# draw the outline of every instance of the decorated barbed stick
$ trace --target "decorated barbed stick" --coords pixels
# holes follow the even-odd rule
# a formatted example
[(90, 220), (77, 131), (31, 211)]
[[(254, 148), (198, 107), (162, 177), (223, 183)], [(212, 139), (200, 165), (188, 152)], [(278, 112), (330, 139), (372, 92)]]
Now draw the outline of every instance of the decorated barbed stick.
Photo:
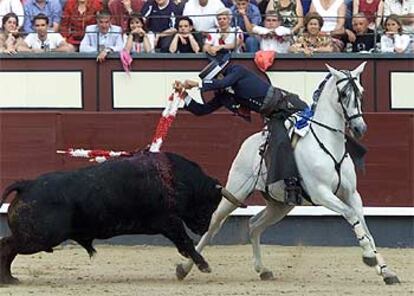
[(169, 98), (166, 106), (162, 113), (162, 116), (159, 121), (157, 126), (156, 131), (149, 149), (150, 152), (159, 152), (162, 144), (168, 133), (170, 127), (176, 116), (180, 103), (185, 97), (185, 92), (179, 90), (175, 87), (175, 91), (171, 94)]
[(57, 154), (63, 154), (68, 155), (72, 157), (83, 158), (88, 158), (90, 161), (103, 162), (110, 158), (121, 157), (131, 156), (132, 154), (130, 152), (124, 151), (114, 151), (110, 150), (94, 149), (89, 150), (80, 148), (79, 149), (75, 148), (70, 148), (66, 150), (56, 150)]
[[(168, 133), (169, 128), (174, 120), (181, 101), (186, 95), (180, 88), (174, 86), (174, 91), (168, 99), (167, 104), (158, 123), (154, 137), (150, 146), (149, 151), (154, 153), (159, 152), (162, 144)], [(70, 148), (65, 150), (56, 150), (57, 154), (63, 154), (68, 155), (72, 157), (83, 158), (88, 158), (92, 162), (94, 161), (100, 163), (105, 161), (110, 158), (121, 157), (125, 157), (133, 155), (133, 152), (121, 151), (113, 151), (98, 149), (94, 149)]]

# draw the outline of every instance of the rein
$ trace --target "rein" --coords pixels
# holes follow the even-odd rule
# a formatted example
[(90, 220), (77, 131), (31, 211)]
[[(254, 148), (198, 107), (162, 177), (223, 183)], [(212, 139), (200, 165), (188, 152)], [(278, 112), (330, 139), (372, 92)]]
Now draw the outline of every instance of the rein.
[(337, 161), (333, 155), (320, 140), (317, 136), (313, 128), (312, 129), (312, 125), (310, 125), (310, 129), (314, 137), (318, 143), (320, 147), (324, 152), (328, 154), (333, 161), (335, 165), (334, 166), (336, 171), (338, 175), (338, 184), (334, 192), (335, 196), (340, 187), (341, 181), (341, 166), (345, 158), (348, 154), (346, 150), (345, 150), (344, 154), (339, 162)]
[[(352, 120), (359, 117), (362, 117), (362, 113), (358, 113), (354, 115), (349, 116), (344, 106), (342, 98), (346, 95), (343, 91), (339, 91), (338, 84), (344, 81), (348, 81), (344, 88), (346, 88), (350, 85), (356, 94), (360, 94), (359, 90), (355, 83), (356, 77), (352, 77), (349, 71), (341, 71), (348, 77), (340, 79), (336, 83), (336, 88), (338, 95), (338, 101), (340, 104), (347, 124)], [(321, 149), (331, 158), (334, 163), (334, 168), (338, 175), (338, 184), (334, 192), (335, 195), (340, 188), (341, 182), (341, 166), (344, 160), (348, 154), (346, 148), (343, 155), (339, 161), (336, 160), (334, 156), (326, 147), (318, 137), (315, 132), (311, 124), (309, 126), (312, 134), (316, 140)], [(313, 103), (311, 109), (314, 112), (316, 108), (321, 94), (328, 80), (333, 76), (329, 73), (325, 78), (319, 85), (317, 89), (313, 94)], [(322, 127), (333, 132), (341, 133), (341, 134), (345, 135), (344, 131), (336, 128), (331, 127), (325, 124), (312, 119), (312, 118), (302, 115), (299, 112), (299, 116), (309, 121), (310, 122)]]

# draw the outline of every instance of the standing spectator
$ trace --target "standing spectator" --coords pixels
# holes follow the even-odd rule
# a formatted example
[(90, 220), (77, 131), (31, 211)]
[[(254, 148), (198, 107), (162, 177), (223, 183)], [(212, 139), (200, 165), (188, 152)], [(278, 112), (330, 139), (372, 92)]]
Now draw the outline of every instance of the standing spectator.
[(266, 12), (271, 11), (275, 11), (282, 16), (282, 26), (292, 29), (292, 33), (297, 33), (303, 26), (303, 15), (304, 17), (303, 11), (302, 4), (300, 0), (270, 0), (266, 9)]
[(344, 33), (345, 27), (344, 28), (345, 23), (346, 7), (343, 0), (313, 0), (310, 8), (310, 12), (315, 12), (319, 14), (323, 19), (323, 27), (321, 28), (321, 32), (327, 33), (331, 35), (340, 35)]
[[(2, 17), (9, 13), (15, 13), (18, 17), (18, 23), (22, 26), (24, 22), (24, 13), (23, 6), (20, 0), (0, 0), (0, 16)], [(2, 24), (0, 24), (0, 28), (2, 28)]]
[(0, 34), (0, 53), (14, 54), (20, 51), (31, 51), (24, 42), (19, 33), (18, 28), (18, 17), (15, 13), (11, 12), (6, 14), (2, 19), (2, 26), (3, 30)]
[(398, 15), (391, 15), (386, 18), (384, 25), (385, 29), (384, 35), (381, 38), (381, 52), (389, 52), (404, 53), (409, 51), (410, 36), (402, 33), (402, 23)]
[(333, 52), (334, 48), (333, 43), (330, 37), (325, 34), (321, 32), (324, 22), (323, 18), (317, 13), (308, 13), (305, 17), (304, 22), (305, 30), (302, 37), (301, 35), (294, 44), (289, 48), (289, 52), (297, 53), (298, 52), (302, 52), (306, 55), (311, 55), (315, 52)]
[[(249, 0), (236, 0), (234, 5), (231, 9), (233, 16), (233, 26), (238, 27), (244, 32), (248, 32), (245, 23), (244, 18), (247, 17), (249, 22), (254, 25), (259, 25), (262, 21), (259, 9), (256, 5), (251, 4)], [(258, 39), (253, 36), (249, 36), (248, 34), (244, 34), (244, 40), (247, 52), (257, 52), (259, 45)]]
[(191, 19), (186, 16), (182, 16), (184, 17), (179, 18), (176, 25), (177, 29), (177, 33), (174, 36), (170, 45), (169, 50), (172, 53), (196, 53), (200, 52), (200, 47), (201, 41), (198, 34), (194, 34), (193, 23)]
[(48, 33), (49, 19), (45, 14), (39, 14), (33, 18), (33, 22), (35, 29), (35, 33), (30, 33), (24, 40), (28, 47), (34, 52), (46, 52), (50, 51), (63, 52), (74, 52), (74, 47), (66, 42), (62, 35), (54, 32)]
[(109, 9), (112, 16), (111, 24), (119, 26), (125, 31), (127, 30), (129, 17), (133, 12), (140, 12), (144, 4), (144, 0), (111, 0), (108, 4)]
[(101, 0), (67, 0), (63, 13), (60, 30), (61, 34), (65, 37), (67, 42), (75, 46), (77, 50), (84, 36), (86, 27), (93, 24), (96, 24), (96, 13), (102, 10), (102, 5)]
[(128, 20), (128, 25), (127, 32), (124, 36), (124, 48), (129, 54), (134, 52), (139, 53), (145, 52), (147, 53), (154, 52), (154, 45), (155, 37), (153, 32), (148, 32), (144, 20), (142, 16), (136, 13), (132, 13)]
[(346, 29), (347, 40), (352, 44), (352, 52), (364, 52), (374, 49), (376, 44), (376, 40), (374, 31), (369, 28), (369, 21), (367, 17), (362, 13), (357, 13), (359, 14), (354, 15), (352, 22), (353, 29), (351, 30)]
[(218, 27), (215, 33), (209, 33), (205, 42), (203, 50), (212, 56), (216, 56), (218, 52), (223, 53), (232, 51), (239, 52), (242, 44), (243, 44), (243, 33), (239, 28), (235, 27), (231, 27), (231, 11), (227, 8), (222, 8), (217, 13), (217, 19)]
[(101, 63), (105, 61), (107, 54), (111, 52), (120, 52), (123, 48), (122, 30), (120, 26), (111, 25), (111, 14), (107, 11), (103, 11), (97, 14), (97, 24), (93, 25), (87, 26), (85, 35), (81, 43), (79, 48), (80, 52), (99, 52), (97, 57), (97, 61)]
[(184, 7), (183, 15), (191, 18), (194, 24), (194, 29), (198, 32), (204, 32), (206, 37), (208, 32), (212, 32), (215, 30), (216, 22), (216, 12), (225, 7), (220, 0), (188, 0)]
[(366, 17), (368, 20), (369, 28), (373, 30), (377, 27), (379, 27), (382, 21), (383, 11), (383, 1), (381, 0), (353, 0), (353, 14), (354, 18), (357, 14), (363, 13)]
[(176, 15), (180, 15), (177, 5), (171, 0), (151, 0), (146, 2), (144, 6), (141, 11), (141, 13), (146, 20), (146, 24), (148, 29), (156, 34), (155, 44), (156, 48), (163, 52), (169, 52), (169, 46), (172, 39), (172, 35), (176, 33), (175, 24)]
[(45, 15), (49, 18), (48, 22), (49, 26), (48, 30), (54, 32), (58, 32), (61, 19), (62, 11), (61, 5), (59, 0), (28, 0), (24, 5), (24, 24), (23, 28), (26, 33), (33, 32), (34, 30), (33, 24), (33, 20), (35, 16), (41, 13)]
[(398, 15), (402, 24), (402, 30), (407, 33), (414, 33), (414, 0), (384, 0), (384, 15), (385, 17), (389, 16), (393, 14)]
[(265, 16), (264, 23), (264, 27), (257, 25), (251, 24), (246, 16), (245, 21), (246, 27), (249, 33), (257, 34), (260, 41), (260, 50), (267, 51), (274, 51), (278, 53), (287, 53), (291, 42), (291, 29), (281, 26), (282, 19), (281, 16), (276, 13), (276, 11), (268, 11)]

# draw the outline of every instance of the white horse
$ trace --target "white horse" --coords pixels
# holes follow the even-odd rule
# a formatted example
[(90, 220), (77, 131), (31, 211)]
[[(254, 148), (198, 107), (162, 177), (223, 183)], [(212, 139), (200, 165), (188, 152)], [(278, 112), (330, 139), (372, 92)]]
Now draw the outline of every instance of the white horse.
[[(353, 162), (346, 152), (344, 133), (347, 125), (354, 135), (360, 139), (368, 129), (362, 116), (361, 105), (363, 89), (358, 79), (365, 66), (365, 62), (352, 71), (339, 71), (327, 65), (331, 75), (324, 85), (315, 109), (309, 132), (297, 142), (294, 153), (300, 174), (302, 178), (302, 185), (315, 204), (322, 205), (329, 209), (342, 215), (352, 227), (362, 249), (363, 262), (369, 266), (375, 266), (378, 274), (383, 277), (386, 284), (400, 283), (398, 277), (386, 264), (382, 256), (377, 252), (373, 237), (369, 231), (364, 218), (362, 200), (356, 188), (356, 174)], [(274, 274), (262, 264), (260, 246), (260, 235), (267, 227), (280, 221), (295, 207), (284, 204), (284, 187), (283, 182), (269, 188), (266, 194), (265, 184), (267, 173), (259, 152), (267, 137), (267, 132), (258, 132), (245, 140), (232, 164), (226, 187), (236, 198), (242, 202), (255, 190), (262, 192), (266, 201), (266, 207), (260, 212), (249, 220), (249, 233), (254, 255), (254, 268), (262, 280), (272, 279)], [(218, 208), (213, 215), (208, 232), (204, 234), (196, 247), (197, 251), (201, 252), (219, 230), (227, 217), (237, 207), (223, 199)], [(183, 279), (191, 270), (194, 263), (190, 260), (183, 264), (177, 265), (176, 273), (177, 279)]]

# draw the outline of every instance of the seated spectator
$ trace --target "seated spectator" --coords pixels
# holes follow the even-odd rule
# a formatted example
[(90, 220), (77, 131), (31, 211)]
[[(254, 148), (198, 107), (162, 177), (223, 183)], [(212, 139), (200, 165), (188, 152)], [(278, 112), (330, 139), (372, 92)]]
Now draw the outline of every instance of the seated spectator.
[[(384, 0), (384, 11), (383, 16), (387, 17), (394, 14), (398, 16), (402, 24), (402, 28), (403, 32), (408, 33), (414, 33), (414, 1), (410, 0)], [(384, 25), (384, 29), (386, 29), (385, 24)]]
[(365, 15), (368, 20), (368, 25), (369, 29), (374, 30), (375, 28), (380, 26), (382, 20), (383, 12), (383, 1), (381, 0), (353, 0), (353, 16), (359, 15), (362, 13)]
[[(256, 5), (251, 4), (249, 0), (236, 0), (235, 3), (236, 3), (231, 9), (233, 16), (233, 23), (232, 21), (233, 26), (238, 27), (244, 32), (248, 32), (245, 23), (244, 18), (247, 17), (249, 22), (254, 25), (259, 25), (262, 21), (259, 9)], [(249, 36), (248, 34), (244, 34), (244, 40), (247, 52), (257, 52), (259, 45), (258, 39), (253, 36)]]
[(171, 0), (149, 0), (144, 6), (141, 11), (141, 14), (144, 16), (148, 30), (154, 32), (156, 35), (155, 44), (155, 48), (163, 52), (169, 52), (169, 46), (172, 39), (172, 35), (176, 33), (175, 24), (175, 19), (177, 15), (180, 15), (177, 5)]
[(105, 61), (107, 54), (111, 52), (120, 52), (123, 48), (123, 44), (122, 31), (121, 27), (110, 24), (111, 16), (108, 11), (103, 11), (97, 14), (97, 25), (91, 25), (86, 27), (85, 35), (81, 42), (79, 50), (81, 52), (99, 52), (97, 57), (97, 61), (101, 63)]
[(224, 8), (223, 3), (219, 0), (188, 0), (184, 7), (183, 16), (188, 16), (192, 19), (194, 26), (195, 31), (200, 32), (204, 32), (203, 37), (206, 37), (209, 32), (214, 32), (216, 25), (216, 12)]
[(35, 29), (35, 33), (31, 33), (27, 35), (24, 41), (30, 49), (34, 52), (46, 52), (50, 51), (63, 52), (74, 52), (74, 47), (66, 42), (62, 35), (54, 32), (48, 33), (49, 19), (45, 14), (39, 14), (33, 18), (33, 24)]
[(202, 42), (199, 34), (194, 34), (193, 23), (191, 19), (186, 16), (182, 16), (184, 17), (179, 18), (176, 25), (177, 29), (177, 33), (174, 36), (170, 45), (169, 50), (172, 53), (196, 53), (200, 52), (200, 45)]
[(398, 15), (391, 15), (386, 18), (384, 25), (385, 29), (384, 35), (381, 38), (381, 52), (391, 52), (402, 53), (409, 52), (410, 39), (409, 35), (402, 33), (402, 23)]
[(346, 29), (347, 41), (352, 44), (352, 52), (365, 52), (370, 51), (374, 49), (376, 44), (375, 32), (369, 28), (369, 21), (367, 17), (362, 13), (357, 13), (359, 14), (354, 15), (352, 22), (353, 29), (351, 30)]
[(287, 53), (291, 42), (291, 29), (281, 26), (282, 17), (275, 12), (277, 11), (268, 11), (265, 16), (264, 23), (264, 27), (258, 25), (254, 25), (250, 23), (248, 19), (246, 19), (246, 27), (249, 33), (256, 34), (260, 41), (260, 50), (267, 51), (274, 51), (278, 53)]
[(60, 30), (61, 34), (65, 37), (67, 42), (75, 46), (77, 50), (85, 34), (85, 28), (90, 25), (96, 24), (96, 13), (102, 10), (102, 5), (101, 0), (67, 0), (63, 13)]
[(34, 17), (41, 13), (45, 15), (50, 19), (48, 21), (49, 25), (48, 30), (52, 32), (58, 32), (61, 19), (62, 12), (62, 8), (59, 0), (28, 0), (24, 5), (24, 24), (23, 28), (25, 33), (33, 32), (35, 31), (33, 25), (33, 21)]
[(205, 41), (203, 51), (206, 52), (212, 56), (216, 56), (218, 52), (228, 52), (232, 51), (239, 52), (243, 43), (243, 33), (239, 28), (235, 27), (231, 27), (231, 11), (227, 8), (222, 8), (217, 13), (217, 19), (218, 27), (214, 33), (209, 33)]
[(319, 14), (323, 19), (323, 26), (320, 31), (332, 35), (341, 35), (345, 33), (345, 23), (346, 7), (343, 0), (329, 0), (325, 1), (321, 0), (313, 0), (310, 8), (310, 12), (315, 12)]
[(145, 2), (144, 0), (112, 0), (108, 2), (108, 7), (112, 17), (111, 23), (114, 25), (120, 26), (124, 32), (127, 30), (129, 17), (133, 12), (139, 13), (141, 10)]
[[(8, 14), (9, 13), (15, 13), (18, 17), (18, 23), (21, 25), (17, 28), (20, 29), (20, 26), (22, 26), (24, 22), (24, 12), (22, 2), (19, 0), (0, 0), (0, 16), (2, 17)], [(0, 24), (0, 28), (2, 28), (2, 24)]]
[(139, 53), (143, 52), (148, 53), (154, 52), (154, 47), (155, 37), (154, 33), (148, 31), (145, 24), (144, 20), (142, 16), (136, 13), (132, 13), (128, 20), (128, 26), (126, 34), (124, 34), (124, 48), (127, 52), (132, 53), (134, 52)]
[(30, 51), (30, 50), (25, 43), (18, 30), (18, 20), (19, 22), (18, 16), (14, 13), (8, 13), (2, 17), (2, 26), (3, 30), (0, 34), (0, 53), (14, 54), (20, 51)]
[(289, 47), (289, 52), (297, 53), (298, 52), (302, 52), (306, 55), (311, 55), (315, 52), (333, 52), (334, 48), (333, 43), (330, 37), (322, 33), (321, 31), (324, 21), (320, 15), (316, 13), (309, 13), (305, 16), (304, 23), (305, 29), (303, 35), (299, 37), (293, 45)]
[(292, 33), (298, 33), (303, 26), (303, 15), (304, 17), (303, 11), (302, 4), (300, 0), (270, 0), (266, 9), (266, 13), (270, 11), (275, 11), (282, 16), (282, 26), (292, 29)]

